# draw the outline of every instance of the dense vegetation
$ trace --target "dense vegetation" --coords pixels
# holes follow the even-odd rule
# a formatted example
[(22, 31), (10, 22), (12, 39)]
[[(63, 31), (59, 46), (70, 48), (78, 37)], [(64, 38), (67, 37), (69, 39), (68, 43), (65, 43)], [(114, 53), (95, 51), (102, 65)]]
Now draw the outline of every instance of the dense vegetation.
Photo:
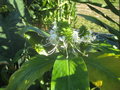
[(120, 30), (113, 27), (107, 24), (92, 16), (82, 14), (78, 14), (78, 16), (81, 16), (90, 21), (106, 29), (110, 33), (110, 36), (103, 36), (104, 40), (99, 40), (97, 34), (87, 29), (86, 25), (83, 25), (76, 29), (75, 25), (77, 20), (76, 9), (76, 3), (82, 3), (86, 4), (89, 8), (117, 26), (120, 27), (119, 23), (93, 6), (104, 8), (111, 10), (116, 16), (120, 16), (120, 11), (111, 3), (116, 1), (103, 0), (104, 4), (100, 2), (99, 4), (96, 0), (1, 0), (0, 5), (0, 90), (99, 90), (120, 90), (120, 69), (119, 71), (120, 65)]

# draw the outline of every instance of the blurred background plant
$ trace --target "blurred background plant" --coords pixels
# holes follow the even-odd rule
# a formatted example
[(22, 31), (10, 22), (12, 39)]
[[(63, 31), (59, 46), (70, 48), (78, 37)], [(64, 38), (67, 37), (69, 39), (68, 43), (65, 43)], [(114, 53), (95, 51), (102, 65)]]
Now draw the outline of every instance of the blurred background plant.
[(77, 10), (74, 8), (76, 4), (70, 0), (25, 0), (25, 3), (29, 13), (31, 17), (31, 23), (36, 26), (40, 28), (43, 28), (47, 30), (49, 27), (50, 29), (51, 23), (53, 23), (55, 21), (66, 20), (71, 24), (73, 23), (73, 19), (74, 21), (76, 17), (75, 11)]

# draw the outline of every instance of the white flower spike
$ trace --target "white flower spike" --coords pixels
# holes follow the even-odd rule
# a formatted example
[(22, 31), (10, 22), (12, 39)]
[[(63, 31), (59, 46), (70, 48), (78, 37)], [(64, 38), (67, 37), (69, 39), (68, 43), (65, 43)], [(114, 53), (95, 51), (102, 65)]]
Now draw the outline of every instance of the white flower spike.
[[(78, 54), (78, 52), (82, 54), (83, 55), (88, 56), (80, 50), (80, 45), (81, 43), (85, 43), (89, 44), (90, 43), (91, 45), (92, 41), (94, 41), (96, 37), (92, 35), (92, 32), (90, 31), (88, 31), (86, 35), (82, 35), (86, 32), (83, 30), (83, 32), (79, 33), (79, 30), (75, 30), (70, 27), (69, 26), (69, 25), (65, 23), (65, 25), (62, 23), (63, 24), (58, 27), (56, 22), (52, 23), (54, 24), (51, 30), (50, 31), (50, 37), (48, 38), (49, 42), (49, 44), (50, 42), (52, 46), (53, 44), (54, 48), (52, 50), (48, 51), (48, 55), (50, 55), (57, 51), (59, 51), (62, 47), (62, 50), (66, 52), (66, 56), (68, 56), (65, 58), (68, 58), (69, 52), (71, 52), (72, 50), (73, 54), (79, 55)], [(68, 50), (69, 49), (71, 50)]]

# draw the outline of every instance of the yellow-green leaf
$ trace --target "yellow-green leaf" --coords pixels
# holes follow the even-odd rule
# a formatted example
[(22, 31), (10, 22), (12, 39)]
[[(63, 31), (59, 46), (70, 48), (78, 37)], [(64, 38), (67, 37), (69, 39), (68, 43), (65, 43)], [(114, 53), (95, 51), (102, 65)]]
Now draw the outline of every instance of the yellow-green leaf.
[(101, 90), (120, 90), (120, 55), (116, 55), (113, 53), (93, 53), (95, 54), (90, 54), (89, 56), (84, 58), (88, 68), (90, 81), (94, 83), (93, 84), (97, 85), (96, 86), (101, 88)]

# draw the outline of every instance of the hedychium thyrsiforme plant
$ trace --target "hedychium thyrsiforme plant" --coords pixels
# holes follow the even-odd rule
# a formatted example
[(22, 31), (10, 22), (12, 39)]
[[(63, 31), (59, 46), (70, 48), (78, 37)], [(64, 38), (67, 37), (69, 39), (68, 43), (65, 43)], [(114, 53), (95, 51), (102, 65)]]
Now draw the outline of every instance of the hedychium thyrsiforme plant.
[[(120, 90), (120, 51), (115, 49), (109, 45), (105, 43), (103, 43), (97, 47), (97, 51), (93, 53), (87, 53), (87, 49), (91, 44), (93, 47), (93, 41), (95, 40), (95, 36), (89, 31), (85, 29), (76, 29), (72, 28), (70, 24), (69, 24), (65, 21), (59, 21), (62, 19), (67, 19), (69, 23), (74, 20), (75, 14), (75, 3), (69, 2), (72, 0), (70, 0), (63, 2), (65, 0), (55, 0), (60, 2), (58, 9), (55, 12), (51, 11), (53, 5), (53, 9), (54, 9), (54, 5), (56, 4), (52, 5), (51, 0), (38, 0), (38, 1), (43, 7), (42, 22), (41, 23), (50, 21), (50, 25), (53, 20), (54, 20), (58, 21), (53, 23), (53, 27), (48, 30), (49, 33), (47, 33), (42, 30), (35, 27), (28, 25), (30, 26), (25, 25), (25, 27), (21, 27), (19, 34), (25, 37), (30, 44), (30, 49), (31, 47), (36, 51), (34, 56), (33, 54), (28, 61), (27, 59), (26, 62), (17, 70), (16, 71), (10, 78), (9, 83), (6, 87), (5, 89), (8, 90), (28, 90), (31, 85), (39, 86), (39, 90), (90, 90), (90, 87), (89, 82), (91, 82), (102, 90)], [(21, 15), (17, 17), (17, 18), (24, 17), (25, 14), (26, 16), (26, 10), (24, 5), (23, 0), (8, 0), (15, 10), (16, 14), (15, 15), (15, 21), (16, 19), (16, 15)], [(36, 10), (40, 10), (40, 13), (35, 14), (39, 17), (35, 19), (39, 20), (41, 18), (41, 6), (39, 6), (39, 9), (33, 9), (33, 11)], [(48, 79), (47, 83), (43, 78), (44, 76), (47, 71), (53, 72), (47, 75), (51, 77), (44, 77)], [(49, 16), (48, 14), (44, 15), (44, 11), (48, 12), (50, 9), (50, 17), (46, 17), (46, 15)], [(4, 18), (5, 20), (2, 19), (1, 21), (14, 21), (14, 18), (13, 20), (9, 20), (9, 18)], [(115, 31), (114, 33), (119, 36), (119, 35), (120, 34)], [(43, 4), (39, 2), (40, 1), (46, 1)], [(49, 3), (49, 7), (46, 8), (47, 3)], [(106, 26), (103, 22), (102, 26), (106, 27)], [(37, 3), (35, 3), (34, 2), (35, 8)], [(81, 1), (87, 1), (85, 0), (78, 0)], [(2, 28), (7, 30), (6, 27)], [(14, 14), (12, 11), (13, 14), (10, 14), (10, 16)], [(71, 17), (72, 14), (73, 20)], [(71, 1), (75, 1), (77, 0), (73, 0)], [(7, 25), (5, 22), (4, 24)], [(1, 25), (4, 26), (2, 23)], [(18, 55), (17, 53), (16, 58)], [(12, 45), (11, 43), (10, 46)], [(14, 45), (13, 48), (14, 50)]]
[[(88, 30), (83, 26), (83, 27), (79, 29), (75, 29), (71, 27), (71, 26), (67, 21), (63, 20), (58, 22), (53, 22), (53, 26), (47, 31), (48, 33), (45, 32), (37, 28), (30, 26), (26, 26), (24, 30), (20, 32), (23, 33), (25, 37), (30, 43), (33, 48), (39, 53), (35, 56), (31, 57), (32, 58), (22, 65), (22, 67), (11, 76), (9, 83), (7, 87), (7, 90), (26, 90), (32, 85), (35, 80), (39, 80), (41, 88), (44, 87), (45, 90), (90, 90), (90, 87), (89, 82), (91, 82), (102, 90), (113, 90), (113, 88), (116, 88), (116, 90), (119, 90), (120, 86), (119, 85), (119, 78), (120, 56), (119, 51), (115, 50), (116, 49), (111, 49), (111, 46), (106, 44), (100, 44), (102, 45), (96, 48), (98, 49), (94, 52), (90, 53), (88, 49), (92, 46), (94, 46), (94, 41), (96, 38), (96, 36), (92, 34), (92, 32)], [(48, 71), (52, 72), (51, 73), (49, 78), (49, 82), (47, 82), (43, 80), (44, 73)], [(114, 87), (107, 87), (110, 85), (114, 85)], [(105, 45), (107, 45), (107, 49), (105, 49)], [(112, 63), (112, 67), (110, 63)], [(110, 77), (109, 79), (108, 81), (108, 77)], [(117, 75), (119, 76), (114, 76)], [(47, 78), (49, 77), (44, 77)]]
[[(92, 31), (89, 31), (85, 29), (83, 30), (79, 29), (75, 29), (71, 27), (71, 26), (67, 21), (64, 20), (57, 22), (56, 21), (54, 22), (53, 23), (52, 27), (48, 30), (49, 34), (49, 35), (46, 39), (46, 44), (45, 44), (42, 46), (48, 47), (52, 45), (53, 47), (49, 50), (45, 52), (45, 50), (39, 53), (48, 56), (53, 54), (54, 56), (54, 53), (58, 53), (58, 56), (54, 63), (52, 72), (51, 83), (51, 90), (85, 90), (89, 90), (89, 81), (88, 77), (86, 63), (85, 65), (83, 58), (82, 60), (82, 56), (88, 57), (88, 55), (86, 51), (85, 53), (86, 48), (85, 48), (88, 44), (88, 46), (94, 44), (92, 43), (96, 38), (96, 36), (92, 34)], [(76, 80), (74, 84), (72, 84), (73, 79), (74, 80)], [(59, 84), (59, 86), (57, 85), (58, 83), (62, 83), (64, 84)], [(81, 83), (81, 86), (78, 85)], [(83, 46), (85, 46), (84, 49)], [(60, 81), (58, 80), (59, 78), (60, 80)], [(71, 83), (70, 85), (68, 84)], [(66, 83), (63, 83), (64, 82)]]

